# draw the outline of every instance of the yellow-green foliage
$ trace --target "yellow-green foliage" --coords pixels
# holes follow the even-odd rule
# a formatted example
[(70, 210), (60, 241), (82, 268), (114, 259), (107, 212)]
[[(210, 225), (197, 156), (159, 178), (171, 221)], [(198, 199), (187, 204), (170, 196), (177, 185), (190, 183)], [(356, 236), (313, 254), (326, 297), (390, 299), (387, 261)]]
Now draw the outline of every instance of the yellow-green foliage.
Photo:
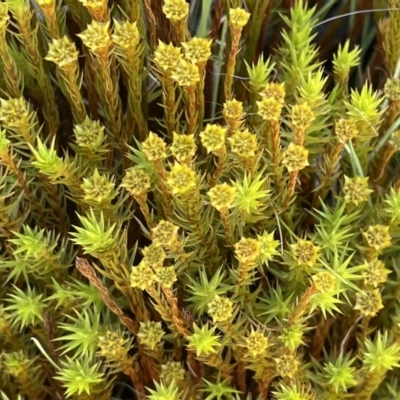
[[(345, 41), (332, 57), (333, 73), (325, 72), (316, 41), (316, 10), (300, 0), (286, 13), (266, 1), (216, 1), (202, 1), (203, 14), (189, 16), (189, 4), (183, 0), (120, 0), (109, 3), (105, 0), (7, 0), (0, 3), (0, 384), (2, 399), (198, 399), (361, 400), (398, 398), (400, 351), (400, 249), (400, 183), (398, 172), (400, 84), (398, 78), (399, 11), (392, 11), (379, 22), (387, 80), (382, 93), (366, 80), (357, 85), (351, 75), (360, 64), (362, 50)], [(284, 29), (271, 57), (258, 56), (266, 15)]]

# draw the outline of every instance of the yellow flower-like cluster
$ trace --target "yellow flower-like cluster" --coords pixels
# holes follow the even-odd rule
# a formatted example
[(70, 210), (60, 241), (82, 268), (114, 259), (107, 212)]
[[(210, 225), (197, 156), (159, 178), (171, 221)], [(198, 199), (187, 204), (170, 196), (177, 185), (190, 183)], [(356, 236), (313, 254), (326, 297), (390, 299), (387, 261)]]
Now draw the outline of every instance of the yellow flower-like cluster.
[(389, 141), (390, 144), (394, 147), (396, 151), (399, 151), (400, 149), (400, 130), (397, 130), (393, 132)]
[(315, 119), (315, 115), (312, 109), (306, 102), (302, 104), (293, 106), (291, 112), (291, 117), (293, 126), (297, 129), (301, 130), (305, 130), (310, 127), (312, 123)]
[(247, 129), (243, 131), (238, 131), (233, 134), (231, 138), (228, 139), (231, 145), (231, 151), (243, 158), (249, 158), (254, 157), (256, 152), (259, 148), (256, 135), (251, 133)]
[(129, 362), (128, 352), (129, 350), (128, 344), (130, 339), (124, 337), (120, 332), (116, 331), (107, 331), (105, 335), (99, 337), (98, 348), (99, 346), (99, 352), (101, 356), (106, 358), (107, 361), (115, 362), (120, 363)]
[(118, 46), (123, 49), (132, 49), (136, 48), (139, 43), (141, 39), (138, 27), (136, 22), (131, 23), (126, 21), (121, 22), (121, 23), (114, 19), (114, 31), (112, 35), (113, 42)]
[(177, 281), (177, 278), (174, 267), (170, 266), (171, 267), (164, 267), (157, 270), (156, 277), (156, 281), (162, 286), (166, 288), (171, 288), (173, 284)]
[(293, 378), (296, 373), (298, 369), (299, 363), (299, 361), (294, 355), (290, 354), (285, 354), (280, 357), (275, 359), (276, 365), (276, 369), (279, 375), (285, 378)]
[(196, 173), (188, 166), (184, 164), (175, 163), (172, 167), (167, 179), (167, 183), (171, 190), (174, 195), (183, 195), (187, 193), (196, 187)]
[(385, 283), (387, 280), (387, 278), (391, 271), (385, 268), (385, 264), (380, 260), (376, 258), (368, 262), (368, 266), (362, 273), (364, 280), (365, 285), (371, 287), (377, 288), (381, 284)]
[(18, 98), (11, 98), (7, 100), (5, 99), (0, 99), (0, 121), (5, 127), (10, 128), (17, 128), (25, 126), (29, 121), (29, 115), (30, 115), (28, 103), (25, 100), (23, 96)]
[(313, 266), (316, 262), (318, 258), (319, 248), (310, 241), (301, 239), (295, 244), (291, 245), (292, 253), (294, 258), (299, 266), (302, 265)]
[(133, 196), (141, 196), (147, 193), (151, 186), (150, 178), (148, 174), (142, 170), (133, 168), (128, 170), (127, 170), (120, 186), (126, 189)]
[(77, 144), (82, 148), (86, 148), (92, 151), (97, 151), (98, 149), (104, 141), (105, 138), (104, 133), (104, 126), (101, 125), (99, 121), (94, 121), (86, 117), (84, 121), (80, 124), (74, 125), (74, 132)]
[(184, 53), (185, 60), (191, 63), (196, 64), (206, 63), (211, 55), (211, 46), (212, 40), (201, 38), (194, 37), (188, 42), (182, 44), (184, 49)]
[(254, 264), (257, 260), (261, 253), (261, 245), (259, 241), (255, 239), (251, 238), (246, 238), (242, 237), (240, 241), (235, 244), (234, 245), (236, 258), (242, 263), (248, 265)]
[(142, 143), (142, 151), (145, 155), (150, 161), (156, 161), (161, 160), (167, 157), (167, 146), (165, 142), (159, 136), (152, 132), (149, 132), (148, 138)]
[(156, 227), (152, 228), (152, 240), (155, 245), (161, 246), (165, 248), (169, 248), (174, 246), (178, 240), (178, 233), (179, 227), (170, 222), (165, 220), (161, 220)]
[(207, 124), (204, 130), (200, 133), (200, 137), (202, 145), (206, 148), (208, 153), (212, 152), (213, 153), (217, 153), (225, 148), (225, 140), (227, 129), (215, 124)]
[(260, 101), (257, 101), (258, 111), (258, 113), (264, 120), (269, 121), (274, 121), (279, 122), (280, 117), (282, 112), (283, 104), (279, 102), (273, 98), (265, 98)]
[(83, 183), (81, 187), (84, 193), (84, 200), (93, 202), (97, 203), (101, 203), (106, 200), (110, 200), (110, 196), (112, 199), (112, 193), (115, 186), (113, 182), (109, 181), (105, 175), (100, 175), (96, 168), (91, 178), (83, 178)]
[(163, 266), (164, 261), (166, 257), (166, 255), (162, 247), (161, 246), (154, 243), (153, 243), (149, 246), (144, 248), (142, 252), (144, 257), (142, 261), (142, 263), (149, 265), (151, 267), (156, 270), (161, 269)]
[(368, 227), (367, 231), (363, 232), (364, 237), (365, 237), (369, 247), (373, 248), (377, 251), (380, 251), (390, 246), (391, 244), (391, 236), (389, 232), (389, 226), (379, 225), (374, 225)]
[(189, 11), (189, 4), (184, 0), (165, 0), (162, 9), (166, 17), (171, 20), (171, 22), (175, 23), (179, 23), (183, 22), (187, 19)]
[(342, 118), (337, 121), (335, 125), (335, 133), (340, 143), (345, 143), (352, 139), (358, 135), (358, 131), (356, 123), (353, 120), (349, 119), (344, 119)]
[(368, 177), (359, 177), (359, 176), (352, 178), (345, 176), (345, 183), (343, 189), (344, 197), (346, 202), (354, 204), (354, 205), (358, 205), (368, 200), (368, 196), (374, 191), (368, 188)]
[(282, 159), (282, 164), (286, 167), (289, 172), (298, 171), (303, 169), (309, 165), (308, 158), (308, 150), (301, 146), (293, 144), (295, 143), (290, 143), (287, 149), (283, 152)]
[(212, 188), (208, 193), (210, 200), (211, 205), (220, 211), (220, 210), (227, 209), (231, 207), (234, 201), (236, 192), (236, 188), (231, 186), (226, 183), (222, 183), (224, 184), (219, 184)]
[(162, 328), (161, 322), (148, 321), (146, 322), (140, 322), (140, 326), (138, 335), (137, 335), (140, 339), (141, 343), (147, 346), (151, 349), (154, 350), (161, 341), (165, 333)]
[(172, 78), (177, 82), (179, 86), (186, 87), (193, 87), (200, 81), (200, 77), (199, 70), (198, 66), (190, 63), (182, 59), (181, 58), (172, 73)]
[(278, 251), (275, 249), (279, 246), (280, 242), (279, 241), (274, 239), (274, 232), (269, 233), (266, 231), (261, 235), (257, 235), (259, 243), (260, 243), (261, 247), (260, 251), (261, 255), (262, 262), (271, 261), (274, 256), (278, 254)]
[(152, 286), (156, 278), (156, 276), (151, 267), (146, 263), (142, 262), (137, 266), (133, 267), (130, 277), (130, 281), (131, 287), (138, 288), (142, 290), (146, 290)]
[(400, 80), (398, 79), (387, 79), (387, 80), (384, 87), (384, 93), (386, 97), (390, 100), (395, 101), (400, 101)]
[(173, 143), (170, 149), (177, 161), (182, 162), (189, 160), (194, 156), (196, 152), (196, 148), (194, 139), (194, 135), (181, 135), (175, 132), (173, 134)]
[(92, 22), (83, 33), (77, 35), (82, 39), (82, 40), (85, 45), (94, 53), (100, 55), (104, 55), (104, 52), (107, 52), (111, 44), (111, 38), (109, 30), (110, 22), (101, 23), (94, 20)]
[(222, 296), (216, 295), (212, 301), (208, 305), (208, 312), (211, 317), (215, 323), (219, 322), (223, 322), (227, 320), (232, 316), (233, 304), (231, 300), (227, 298)]
[(382, 299), (379, 289), (373, 289), (373, 290), (358, 292), (356, 295), (356, 303), (354, 309), (359, 311), (364, 316), (368, 316), (373, 317), (383, 308)]
[(250, 13), (241, 8), (231, 8), (229, 11), (229, 23), (230, 27), (234, 30), (242, 30), (244, 26), (246, 26), (248, 22), (250, 17)]
[(329, 272), (320, 272), (312, 276), (313, 283), (316, 290), (321, 293), (331, 293), (335, 291), (336, 287), (337, 281), (335, 276)]
[(267, 83), (263, 91), (260, 93), (263, 98), (269, 99), (273, 99), (278, 102), (282, 104), (284, 104), (285, 94), (285, 84), (283, 83), (280, 84), (272, 82), (271, 83)]
[(53, 42), (49, 44), (49, 50), (45, 58), (46, 60), (54, 62), (58, 67), (62, 68), (72, 63), (76, 63), (79, 55), (75, 45), (67, 36), (64, 36), (60, 39), (54, 39)]
[(224, 104), (222, 113), (227, 124), (231, 130), (235, 130), (239, 128), (242, 124), (245, 117), (245, 114), (243, 108), (243, 103), (235, 99), (227, 100)]
[(174, 47), (172, 43), (166, 44), (161, 41), (160, 40), (158, 46), (154, 53), (154, 61), (158, 68), (164, 71), (171, 70), (175, 69), (175, 68), (182, 57), (181, 48), (177, 47)]
[(262, 332), (253, 330), (246, 336), (245, 341), (247, 346), (246, 351), (246, 355), (254, 358), (265, 357), (269, 344), (268, 338)]
[(185, 380), (185, 376), (186, 372), (179, 362), (169, 361), (165, 364), (161, 365), (161, 369), (160, 378), (163, 383), (168, 386), (174, 381), (178, 384), (183, 381)]

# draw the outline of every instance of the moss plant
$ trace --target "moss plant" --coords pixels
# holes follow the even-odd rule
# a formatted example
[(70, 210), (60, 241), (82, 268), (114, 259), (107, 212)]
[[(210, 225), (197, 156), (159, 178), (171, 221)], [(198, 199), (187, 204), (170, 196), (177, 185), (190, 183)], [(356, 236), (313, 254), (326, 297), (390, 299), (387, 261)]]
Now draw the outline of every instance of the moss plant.
[[(59, 0), (6, 0), (0, 3), (0, 394), (1, 400), (92, 399), (210, 400), (214, 399), (339, 400), (396, 399), (400, 391), (400, 246), (400, 130), (400, 92), (399, 75), (400, 1), (391, 0), (387, 14), (378, 0), (373, 2), (375, 22), (361, 12), (345, 19), (335, 14), (351, 11), (346, 4), (338, 12), (329, 0), (321, 8), (302, 0), (292, 2), (246, 1), (187, 2), (183, 0)], [(323, 38), (327, 33), (338, 30), (339, 21), (349, 21), (349, 39)], [(358, 29), (362, 21), (376, 33), (377, 51), (370, 45), (372, 35)]]

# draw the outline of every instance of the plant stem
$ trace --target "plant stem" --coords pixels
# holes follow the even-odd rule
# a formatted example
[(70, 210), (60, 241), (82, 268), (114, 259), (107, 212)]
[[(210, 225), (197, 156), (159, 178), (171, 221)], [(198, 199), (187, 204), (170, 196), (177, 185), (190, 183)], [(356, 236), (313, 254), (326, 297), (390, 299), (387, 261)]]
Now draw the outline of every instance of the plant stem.
[(299, 172), (300, 171), (292, 171), (290, 174), (290, 176), (288, 186), (288, 192), (284, 201), (283, 207), (285, 210), (288, 206), (294, 193), (296, 184), (297, 183), (297, 179)]
[(166, 112), (166, 116), (168, 135), (171, 140), (175, 129), (175, 85), (173, 80), (171, 76), (171, 72), (167, 71), (164, 76), (164, 82), (165, 86), (164, 95), (164, 103), (166, 107), (165, 114)]
[(227, 71), (225, 81), (224, 94), (225, 92), (225, 100), (230, 100), (232, 97), (232, 92), (233, 78), (236, 62), (236, 57), (239, 51), (239, 43), (241, 34), (241, 30), (231, 29), (232, 37), (232, 42), (228, 60)]
[(196, 120), (196, 89), (192, 87), (187, 87), (186, 91), (188, 95), (189, 104), (188, 105), (188, 130), (187, 135), (195, 134)]
[(221, 209), (220, 212), (222, 223), (224, 227), (226, 240), (229, 245), (232, 246), (234, 242), (233, 241), (232, 228), (231, 223), (229, 217), (229, 212), (227, 208), (223, 209)]
[(279, 122), (271, 121), (270, 124), (271, 131), (272, 157), (272, 161), (274, 174), (275, 188), (275, 193), (281, 193), (281, 175), (279, 166), (281, 158), (280, 134), (280, 126)]
[(149, 208), (147, 202), (147, 195), (145, 194), (141, 196), (136, 196), (135, 198), (139, 205), (142, 213), (146, 221), (146, 223), (149, 229), (152, 229), (154, 226)]
[(16, 65), (14, 61), (9, 52), (9, 48), (4, 36), (0, 34), (0, 58), (2, 62), (4, 70), (3, 76), (7, 90), (10, 95), (15, 98), (21, 97), (22, 93), (20, 89), (20, 76)]
[(144, 4), (149, 23), (150, 37), (151, 46), (153, 49), (157, 47), (157, 42), (156, 25), (157, 25), (155, 17), (152, 9), (151, 0), (144, 0)]
[(304, 314), (308, 311), (310, 303), (311, 297), (315, 294), (316, 290), (314, 286), (309, 286), (303, 294), (297, 306), (291, 316), (289, 320), (289, 326), (292, 326), (299, 322)]
[(81, 124), (85, 119), (87, 114), (83, 99), (80, 90), (78, 83), (80, 79), (78, 73), (77, 65), (75, 65), (65, 69), (57, 68), (57, 76), (59, 79), (59, 81), (65, 83), (62, 85), (63, 93), (67, 98), (71, 107), (74, 120), (75, 124)]
[(44, 222), (44, 208), (42, 204), (38, 202), (36, 198), (31, 191), (23, 175), (20, 171), (18, 167), (15, 163), (12, 157), (6, 152), (2, 152), (0, 155), (0, 158), (9, 169), (10, 171), (17, 179), (31, 205), (33, 209), (36, 209), (39, 213), (38, 219), (40, 223)]
[(208, 183), (209, 187), (213, 187), (222, 175), (226, 164), (227, 158), (227, 156), (226, 149), (223, 149), (217, 154), (218, 158), (217, 162), (217, 166), (215, 170), (213, 175)]

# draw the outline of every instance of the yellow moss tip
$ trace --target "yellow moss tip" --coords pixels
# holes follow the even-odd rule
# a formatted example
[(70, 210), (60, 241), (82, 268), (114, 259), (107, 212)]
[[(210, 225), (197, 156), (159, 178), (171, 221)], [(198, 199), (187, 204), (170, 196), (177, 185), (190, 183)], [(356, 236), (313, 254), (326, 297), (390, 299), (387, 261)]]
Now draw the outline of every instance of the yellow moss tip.
[(167, 146), (163, 139), (154, 133), (150, 132), (148, 137), (142, 144), (142, 151), (148, 159), (148, 160), (153, 161), (161, 160), (167, 157)]
[(212, 318), (214, 323), (223, 322), (227, 320), (232, 316), (233, 308), (233, 302), (229, 299), (223, 296), (216, 295), (212, 301), (208, 305), (208, 313)]
[(194, 139), (194, 135), (182, 135), (175, 132), (173, 134), (173, 143), (170, 149), (176, 160), (180, 162), (184, 162), (193, 158), (196, 152), (196, 148)]
[(243, 27), (247, 25), (248, 22), (250, 17), (250, 13), (249, 13), (245, 10), (241, 8), (231, 8), (229, 11), (229, 24), (233, 30), (239, 30), (243, 29)]
[(29, 106), (23, 96), (18, 98), (11, 98), (7, 100), (5, 99), (0, 99), (0, 120), (5, 127), (14, 128), (25, 126), (28, 122), (30, 113), (29, 110)]
[(114, 19), (114, 31), (112, 35), (113, 42), (119, 47), (123, 49), (135, 49), (139, 43), (141, 39), (139, 31), (136, 22), (131, 23), (126, 21), (120, 22)]
[(228, 121), (238, 121), (243, 119), (245, 114), (243, 110), (243, 103), (235, 99), (231, 99), (233, 100), (227, 100), (224, 104), (223, 109), (223, 113), (222, 111), (224, 118)]
[(345, 183), (343, 188), (344, 198), (346, 202), (356, 205), (360, 205), (362, 203), (367, 201), (369, 196), (374, 190), (369, 189), (368, 182), (368, 177), (359, 177), (359, 176), (352, 178), (345, 176)]
[(258, 113), (264, 120), (268, 121), (272, 121), (279, 122), (283, 106), (284, 105), (273, 98), (265, 98), (262, 100), (257, 102), (258, 109)]
[(131, 287), (136, 288), (143, 290), (150, 288), (153, 284), (155, 280), (156, 276), (151, 267), (145, 263), (141, 262), (138, 266), (133, 267), (130, 277), (130, 281)]
[(276, 369), (279, 375), (285, 378), (290, 378), (290, 379), (294, 377), (298, 369), (299, 363), (299, 361), (294, 355), (290, 354), (285, 354), (280, 357), (275, 359), (276, 365)]
[(294, 143), (290, 143), (287, 149), (283, 152), (282, 159), (282, 164), (286, 167), (289, 172), (298, 171), (303, 169), (309, 165), (308, 158), (308, 151), (303, 146), (295, 145)]
[(261, 246), (260, 242), (255, 239), (251, 238), (241, 238), (241, 240), (234, 245), (236, 258), (243, 264), (254, 264), (261, 253)]
[(181, 44), (184, 49), (184, 54), (185, 60), (191, 63), (195, 64), (206, 63), (211, 55), (211, 46), (212, 40), (201, 38), (194, 37), (188, 42)]
[(174, 195), (183, 195), (189, 192), (196, 187), (196, 173), (188, 166), (184, 164), (175, 163), (172, 167), (167, 179), (167, 183), (171, 190)]
[(236, 192), (236, 188), (230, 186), (226, 183), (225, 183), (214, 186), (208, 193), (210, 200), (211, 205), (218, 210), (227, 209), (231, 207), (234, 201)]
[(166, 220), (161, 220), (156, 227), (152, 229), (152, 240), (155, 245), (161, 246), (165, 248), (169, 248), (175, 245), (178, 240), (178, 233), (179, 227)]
[(157, 270), (156, 275), (156, 280), (162, 287), (170, 289), (177, 280), (177, 278), (174, 267), (170, 266), (171, 267), (164, 267)]
[(285, 94), (285, 84), (283, 83), (280, 84), (272, 82), (271, 83), (267, 83), (264, 89), (260, 94), (263, 98), (268, 99), (273, 99), (278, 102), (284, 104)]
[(257, 358), (262, 357), (263, 359), (266, 355), (266, 352), (269, 346), (269, 342), (267, 337), (261, 332), (252, 330), (245, 339), (245, 342), (247, 346), (246, 351), (247, 355), (253, 358)]
[(70, 41), (68, 37), (65, 36), (60, 39), (54, 39), (52, 43), (49, 44), (49, 50), (45, 58), (46, 60), (54, 62), (58, 67), (62, 68), (71, 64), (75, 64), (78, 59), (79, 54), (74, 43)]
[(142, 252), (144, 257), (142, 261), (145, 264), (151, 267), (156, 270), (157, 270), (163, 267), (163, 264), (166, 257), (166, 254), (161, 246), (157, 244), (153, 243), (151, 245), (144, 248)]
[(131, 195), (135, 196), (139, 196), (143, 195), (147, 193), (151, 186), (150, 178), (148, 174), (142, 170), (133, 168), (128, 170), (127, 170), (121, 184), (121, 187), (125, 188)]
[(225, 149), (225, 140), (227, 129), (215, 124), (207, 124), (204, 130), (200, 133), (200, 137), (202, 145), (206, 148), (208, 153), (212, 152), (216, 153), (224, 149)]
[(341, 143), (345, 143), (352, 139), (358, 135), (358, 131), (356, 123), (352, 120), (350, 119), (346, 119), (348, 120), (342, 118), (342, 119), (338, 120), (336, 124), (335, 125), (335, 133), (338, 139)]
[(186, 87), (194, 87), (200, 81), (200, 77), (199, 70), (198, 66), (190, 63), (182, 59), (181, 58), (172, 73), (172, 78), (177, 82), (179, 86)]
[(163, 5), (162, 10), (166, 17), (174, 23), (179, 23), (183, 22), (187, 19), (189, 12), (189, 4), (184, 0), (165, 0)]
[(254, 157), (259, 148), (259, 146), (256, 135), (251, 133), (247, 129), (243, 131), (238, 131), (233, 134), (232, 137), (227, 140), (230, 142), (231, 147), (231, 151), (235, 153), (240, 157), (245, 158), (250, 158)]
[(154, 61), (156, 65), (159, 69), (163, 71), (172, 70), (176, 67), (179, 61), (182, 57), (181, 48), (173, 46), (172, 42), (171, 44), (166, 44), (161, 41), (159, 41), (157, 48), (154, 53)]
[(315, 246), (312, 241), (300, 239), (296, 244), (291, 245), (292, 253), (294, 258), (299, 266), (303, 265), (312, 266), (316, 263), (319, 253), (319, 247)]
[(302, 104), (293, 106), (291, 112), (291, 117), (293, 126), (297, 129), (305, 130), (310, 127), (311, 123), (315, 120), (315, 115), (312, 109), (306, 102)]
[(368, 290), (356, 293), (356, 303), (354, 307), (355, 310), (359, 310), (362, 315), (369, 317), (374, 317), (383, 307), (382, 298), (379, 289), (375, 289), (371, 290)]
[(363, 234), (368, 244), (368, 246), (372, 248), (377, 251), (380, 251), (390, 246), (391, 244), (391, 236), (389, 232), (389, 226), (379, 225), (374, 225), (368, 227), (367, 231), (363, 232)]
[(111, 44), (111, 37), (109, 31), (110, 22), (103, 23), (93, 20), (91, 24), (87, 26), (86, 30), (80, 34), (76, 35), (81, 38), (84, 44), (94, 53), (101, 52), (108, 49)]
[(337, 281), (335, 276), (329, 272), (320, 272), (312, 276), (313, 283), (316, 290), (321, 293), (331, 293), (335, 291), (336, 289), (336, 283)]

